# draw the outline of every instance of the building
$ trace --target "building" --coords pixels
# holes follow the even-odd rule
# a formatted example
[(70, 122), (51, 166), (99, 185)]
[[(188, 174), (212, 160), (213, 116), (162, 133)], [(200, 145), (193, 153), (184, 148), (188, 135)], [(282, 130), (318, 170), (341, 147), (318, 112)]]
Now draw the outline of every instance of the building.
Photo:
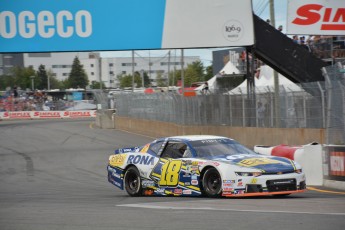
[(68, 77), (71, 70), (74, 58), (77, 56), (80, 60), (89, 59), (89, 52), (62, 52), (60, 53), (24, 53), (24, 67), (28, 67), (32, 66), (34, 70), (37, 71), (40, 65), (44, 65), (46, 71), (52, 72), (53, 76), (58, 80), (64, 80)]
[[(145, 72), (149, 77), (152, 85), (155, 86), (157, 83), (157, 78), (160, 77), (163, 79), (168, 79), (168, 71), (181, 70), (181, 57), (170, 57), (166, 55), (162, 57), (147, 57), (135, 56), (134, 61), (134, 72)], [(117, 57), (115, 58), (101, 58), (101, 72), (102, 80), (107, 87), (119, 87), (118, 77), (122, 75), (132, 75), (133, 68), (132, 67), (132, 57)], [(200, 61), (200, 58), (195, 56), (184, 56), (184, 68), (186, 68), (188, 64), (191, 64), (196, 61)], [(92, 73), (87, 72), (90, 76)], [(84, 64), (85, 69), (89, 69), (85, 66)]]
[(24, 63), (23, 54), (19, 53), (4, 53), (0, 54), (0, 76), (3, 75), (7, 75), (11, 73), (11, 69), (14, 67), (24, 67)]
[[(74, 58), (77, 56), (82, 64), (90, 82), (90, 84), (94, 81), (98, 82), (102, 81), (106, 87), (119, 87), (119, 82), (118, 77), (122, 75), (132, 75), (132, 57), (101, 57), (99, 52), (64, 52), (62, 53), (24, 53), (24, 66), (27, 67), (32, 66), (36, 71), (40, 65), (44, 65), (46, 70), (51, 71), (56, 78), (61, 81), (67, 79), (71, 70)], [(158, 75), (164, 79), (167, 79), (169, 71), (177, 70), (181, 69), (181, 56), (171, 56), (169, 51), (164, 57), (144, 57), (136, 55), (134, 59), (134, 72), (146, 72), (150, 79), (152, 86), (156, 84)], [(200, 60), (200, 58), (195, 56), (184, 56), (184, 69), (187, 65)]]

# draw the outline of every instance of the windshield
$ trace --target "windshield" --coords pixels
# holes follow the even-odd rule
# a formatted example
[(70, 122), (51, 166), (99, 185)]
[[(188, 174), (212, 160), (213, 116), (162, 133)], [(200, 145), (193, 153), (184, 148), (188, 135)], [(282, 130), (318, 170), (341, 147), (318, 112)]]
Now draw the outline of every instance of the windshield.
[(194, 141), (190, 142), (196, 153), (197, 157), (202, 158), (207, 158), (211, 157), (224, 156), (240, 154), (256, 154), (255, 152), (249, 149), (235, 141), (228, 139), (207, 139), (209, 140), (204, 140)]

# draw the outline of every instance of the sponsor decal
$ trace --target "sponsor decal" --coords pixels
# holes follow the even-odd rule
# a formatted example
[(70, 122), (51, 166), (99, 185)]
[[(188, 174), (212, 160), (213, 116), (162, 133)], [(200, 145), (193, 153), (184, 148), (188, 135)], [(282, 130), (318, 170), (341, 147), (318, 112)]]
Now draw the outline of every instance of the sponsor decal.
[(241, 39), (244, 33), (244, 28), (241, 22), (240, 22), (236, 20), (230, 20), (225, 23), (223, 27), (223, 35), (225, 38), (226, 39), (233, 42)]
[(174, 189), (174, 194), (179, 195), (181, 195), (183, 191), (182, 189)]
[(232, 183), (223, 183), (223, 187), (233, 187), (235, 185)]
[(31, 118), (30, 113), (31, 112), (4, 112), (4, 113), (3, 117), (6, 118)]
[(150, 144), (146, 144), (142, 149), (140, 152), (142, 153), (146, 153), (148, 150), (150, 146)]
[(234, 191), (234, 188), (230, 187), (223, 187), (223, 191)]
[(152, 187), (154, 187), (155, 186), (155, 182), (150, 180), (143, 180), (142, 183), (143, 188)]
[(256, 184), (257, 182), (257, 178), (253, 178), (251, 181), (252, 184)]
[(76, 12), (71, 12), (66, 10), (62, 10), (57, 12), (44, 10), (38, 12), (25, 10), (18, 12), (6, 11), (0, 12), (0, 18), (9, 23), (3, 23), (4, 27), (0, 32), (0, 36), (7, 39), (18, 37), (25, 39), (36, 37), (45, 38), (68, 38), (74, 36), (85, 38), (92, 36), (92, 17), (89, 11), (85, 10), (80, 10)]
[(197, 175), (192, 175), (191, 178), (193, 180), (197, 180)]
[(274, 164), (278, 164), (282, 162), (273, 159), (267, 158), (247, 158), (249, 159), (244, 159), (237, 163), (237, 165), (243, 166), (246, 167), (254, 167), (259, 165)]
[(345, 176), (345, 152), (339, 151), (337, 152), (330, 152), (330, 174), (336, 176)]
[(299, 7), (296, 12), (298, 16), (291, 22), (294, 24), (304, 26), (309, 26), (315, 24), (320, 24), (320, 30), (329, 31), (345, 31), (345, 8), (339, 8), (335, 7), (331, 8), (318, 4), (307, 4)]
[(198, 180), (192, 180), (191, 183), (193, 185), (198, 185)]
[(157, 188), (156, 191), (157, 193), (161, 193), (164, 194), (165, 193), (165, 189), (163, 188)]
[(232, 195), (232, 192), (230, 191), (223, 191), (222, 194), (225, 195)]
[(127, 164), (137, 164), (150, 165), (154, 165), (154, 157), (152, 156), (133, 155), (131, 155), (128, 157)]
[(126, 155), (124, 154), (116, 154), (118, 155), (113, 155), (111, 159), (110, 160), (109, 164), (112, 166), (119, 167), (123, 165), (125, 160)]
[(239, 179), (237, 185), (238, 187), (242, 187), (243, 186), (243, 182), (242, 179)]
[(223, 185), (225, 183), (229, 183), (234, 184), (235, 182), (235, 180), (223, 180)]
[(34, 117), (47, 118), (61, 118), (60, 112), (55, 112), (45, 111), (47, 112), (43, 111), (38, 111), (34, 112)]
[(189, 182), (185, 182), (184, 186), (185, 185), (186, 186), (190, 186), (192, 184)]
[(65, 111), (64, 114), (64, 116), (68, 116), (72, 118), (87, 117), (92, 117), (91, 112), (92, 111)]
[(191, 195), (192, 194), (192, 190), (183, 190), (183, 194), (186, 195)]
[(244, 194), (244, 190), (236, 190), (232, 193), (237, 194)]

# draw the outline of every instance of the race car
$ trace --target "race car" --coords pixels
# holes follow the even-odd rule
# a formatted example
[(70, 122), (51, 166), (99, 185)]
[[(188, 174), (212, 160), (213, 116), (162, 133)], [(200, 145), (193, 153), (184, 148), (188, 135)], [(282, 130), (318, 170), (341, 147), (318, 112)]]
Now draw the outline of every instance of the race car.
[(223, 196), (228, 197), (274, 195), (284, 196), (294, 193), (304, 192), (306, 188), (306, 178), (300, 165), (292, 160), (285, 158), (258, 154), (232, 139), (226, 137), (205, 135), (192, 135), (188, 136), (179, 136), (160, 138), (140, 147), (123, 148), (115, 150), (115, 154), (110, 156), (107, 168), (109, 182), (121, 189), (125, 189), (130, 196), (154, 195), (161, 196), (197, 196), (218, 197)]

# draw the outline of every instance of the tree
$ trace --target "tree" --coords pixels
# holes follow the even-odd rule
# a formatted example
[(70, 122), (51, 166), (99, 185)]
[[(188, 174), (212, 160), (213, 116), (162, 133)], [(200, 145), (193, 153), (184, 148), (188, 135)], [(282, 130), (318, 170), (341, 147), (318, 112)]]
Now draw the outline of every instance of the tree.
[(159, 72), (157, 75), (156, 82), (157, 82), (157, 86), (159, 87), (163, 87), (167, 86), (166, 81), (167, 80), (163, 78), (162, 73)]
[(51, 71), (53, 70), (49, 70), (48, 69), (47, 74), (49, 81), (49, 87), (46, 89), (60, 89), (65, 88), (63, 82), (58, 80), (54, 75), (55, 74)]
[(205, 76), (204, 81), (207, 81), (213, 77), (213, 66), (211, 65), (207, 67), (206, 68), (206, 72)]
[(139, 72), (135, 72), (134, 75), (134, 82), (137, 88), (138, 86), (138, 88), (142, 87), (142, 79)]
[(72, 66), (72, 68), (68, 79), (69, 87), (76, 88), (86, 88), (86, 87), (89, 83), (88, 77), (84, 69), (83, 70), (83, 65), (81, 65), (79, 58), (76, 56), (74, 59)]
[(197, 61), (190, 64), (188, 65), (185, 71), (185, 86), (191, 86), (192, 83), (202, 81), (204, 76), (204, 67), (202, 63), (203, 62)]
[(33, 67), (24, 68), (18, 67), (14, 67), (11, 71), (11, 75), (8, 79), (7, 86), (9, 86), (12, 88), (15, 86), (19, 87), (22, 89), (27, 89), (27, 88), (31, 89), (32, 87), (32, 81), (31, 77), (33, 76), (34, 77), (33, 81), (34, 83), (34, 87), (37, 88), (36, 85), (36, 84), (38, 81), (35, 70), (34, 71)]
[(48, 77), (47, 73), (45, 69), (45, 66), (41, 64), (38, 69), (37, 74), (37, 81), (35, 82), (36, 88), (41, 89), (48, 89)]
[[(90, 86), (92, 90), (93, 89), (100, 89), (101, 87), (99, 86), (101, 86), (99, 81), (92, 81)], [(102, 89), (106, 88), (104, 83), (102, 81)]]
[(123, 75), (118, 77), (120, 82), (120, 88), (131, 87), (132, 87), (132, 76), (130, 75)]

